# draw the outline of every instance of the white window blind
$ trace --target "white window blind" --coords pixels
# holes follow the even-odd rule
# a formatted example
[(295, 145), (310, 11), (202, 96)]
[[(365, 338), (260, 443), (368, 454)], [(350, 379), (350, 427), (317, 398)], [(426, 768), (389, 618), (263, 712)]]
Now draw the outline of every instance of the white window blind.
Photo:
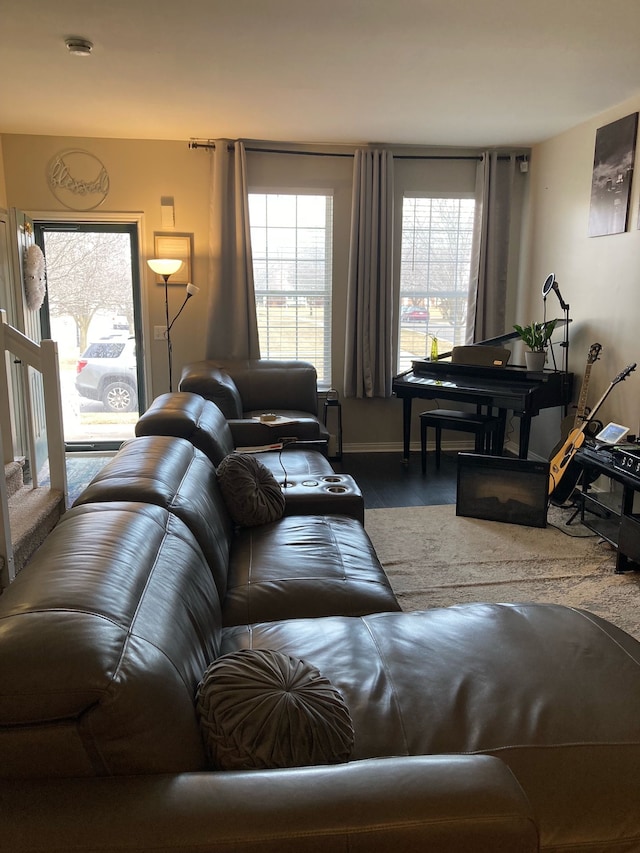
[(330, 194), (270, 193), (249, 193), (249, 211), (260, 346), (262, 357), (302, 359), (313, 363), (317, 370), (319, 387), (329, 387), (331, 379), (331, 309), (333, 200)]
[(475, 208), (474, 198), (420, 197), (405, 196), (403, 200), (401, 265), (399, 306), (398, 371), (410, 369), (412, 359), (423, 358), (430, 353), (433, 336), (437, 338), (440, 353), (465, 342), (471, 255)]

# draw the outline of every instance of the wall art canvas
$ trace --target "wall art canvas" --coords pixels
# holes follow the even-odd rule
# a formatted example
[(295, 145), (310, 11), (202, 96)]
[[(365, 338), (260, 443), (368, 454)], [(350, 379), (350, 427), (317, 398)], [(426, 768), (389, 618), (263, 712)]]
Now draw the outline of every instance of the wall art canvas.
[[(183, 285), (191, 282), (191, 276), (193, 252), (193, 233), (164, 233), (154, 232), (154, 249), (156, 258), (168, 258), (180, 260), (184, 263), (176, 273), (171, 276), (168, 282), (169, 285)], [(164, 279), (159, 274), (156, 278), (156, 284), (164, 284)]]
[(638, 119), (637, 112), (597, 129), (596, 135), (591, 194), (591, 199), (588, 235), (593, 237), (625, 232), (628, 222), (630, 195), (635, 153)]

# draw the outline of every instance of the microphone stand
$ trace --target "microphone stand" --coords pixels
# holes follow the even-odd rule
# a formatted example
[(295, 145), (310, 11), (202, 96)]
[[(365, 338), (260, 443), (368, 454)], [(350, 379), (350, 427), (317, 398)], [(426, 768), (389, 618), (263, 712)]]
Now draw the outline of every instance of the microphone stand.
[[(563, 371), (568, 374), (569, 331), (569, 325), (570, 321), (569, 314), (570, 306), (564, 300), (560, 292), (558, 284), (553, 274), (546, 279), (542, 289), (544, 306), (543, 317), (546, 323), (546, 299), (549, 291), (554, 290), (564, 313), (564, 331), (563, 340), (560, 346), (563, 348)], [(554, 360), (554, 369), (555, 367), (555, 356), (553, 356)]]
[[(554, 290), (564, 313), (564, 329), (563, 340), (560, 345), (563, 349), (563, 357), (562, 364), (565, 377), (568, 373), (569, 357), (569, 325), (570, 321), (569, 312), (570, 308), (569, 304), (565, 302), (560, 292), (558, 284), (553, 273), (546, 278), (542, 289), (544, 304), (544, 318), (546, 323), (546, 298), (549, 291)], [(552, 347), (551, 347), (554, 364), (556, 370), (555, 355)], [(564, 408), (565, 417), (568, 409), (566, 404)]]
[[(553, 343), (549, 340), (549, 346), (551, 353), (553, 364), (554, 371), (557, 371), (557, 365), (554, 347), (553, 348)], [(547, 294), (543, 291), (543, 323), (546, 327), (547, 320), (546, 313), (546, 304)]]
[(569, 305), (563, 299), (560, 293), (557, 283), (555, 280), (553, 288), (559, 300), (562, 309), (564, 313), (564, 330), (563, 341), (561, 344), (564, 350), (563, 359), (563, 369), (566, 374), (568, 370), (569, 332)]

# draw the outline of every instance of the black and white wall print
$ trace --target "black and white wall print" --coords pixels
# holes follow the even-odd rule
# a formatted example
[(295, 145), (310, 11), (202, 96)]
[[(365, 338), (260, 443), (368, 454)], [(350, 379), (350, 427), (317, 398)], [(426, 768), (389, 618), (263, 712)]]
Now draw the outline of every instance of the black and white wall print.
[(591, 237), (607, 235), (624, 232), (627, 228), (638, 122), (638, 113), (636, 112), (600, 128), (596, 132), (595, 150), (592, 179), (591, 200), (588, 232)]

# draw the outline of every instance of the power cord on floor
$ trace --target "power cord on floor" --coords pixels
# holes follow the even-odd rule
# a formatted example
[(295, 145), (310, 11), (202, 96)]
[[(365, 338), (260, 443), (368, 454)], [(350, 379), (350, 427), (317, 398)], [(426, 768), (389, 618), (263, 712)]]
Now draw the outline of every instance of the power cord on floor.
[(297, 439), (296, 437), (282, 437), (280, 440), (281, 446), (279, 450), (279, 456), (278, 454), (279, 463), (282, 468), (284, 475), (284, 479), (282, 484), (282, 488), (285, 489), (289, 486), (287, 479), (287, 473), (286, 469), (282, 460), (282, 453), (285, 448), (292, 445), (296, 443)]
[[(572, 534), (562, 527), (547, 520), (547, 526), (554, 528), (570, 538), (590, 538), (599, 537), (596, 532), (582, 535)], [(579, 504), (574, 501), (568, 504), (554, 505), (559, 510), (564, 509), (571, 510), (574, 512), (566, 523), (565, 521), (564, 528), (571, 523), (578, 513), (580, 508)], [(552, 505), (549, 501), (547, 505), (547, 509)]]

